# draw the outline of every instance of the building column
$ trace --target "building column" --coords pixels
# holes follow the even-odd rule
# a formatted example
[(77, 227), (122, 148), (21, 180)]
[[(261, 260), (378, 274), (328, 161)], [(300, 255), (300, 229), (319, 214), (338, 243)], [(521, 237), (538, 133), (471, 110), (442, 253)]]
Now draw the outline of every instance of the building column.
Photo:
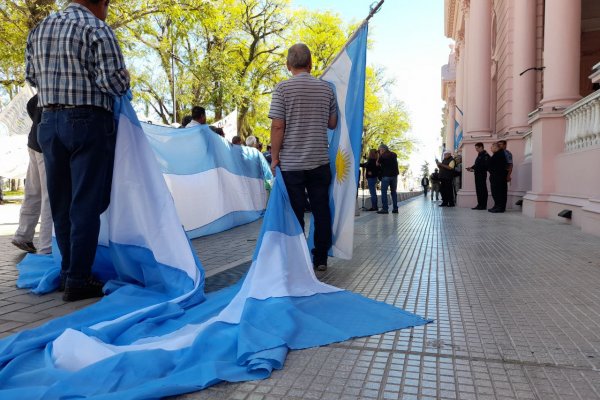
[(536, 0), (520, 0), (514, 2), (514, 25), (512, 87), (512, 125), (508, 130), (512, 132), (518, 131), (524, 132), (529, 130), (528, 114), (534, 110), (535, 106), (536, 84), (536, 78), (538, 71), (534, 70), (525, 71), (531, 68), (538, 67), (536, 64)]
[(512, 70), (511, 123), (508, 129), (508, 136), (504, 137), (513, 156), (514, 168), (509, 188), (507, 205), (511, 208), (518, 200), (523, 198), (527, 191), (531, 190), (531, 160), (526, 161), (524, 155), (525, 149), (524, 134), (530, 130), (528, 114), (536, 108), (536, 78), (541, 72), (533, 68), (539, 67), (536, 63), (536, 50), (537, 0), (519, 0), (513, 1), (512, 12), (513, 16), (512, 28), (513, 34), (512, 49), (513, 65)]
[(462, 188), (458, 195), (458, 207), (473, 207), (477, 203), (473, 173), (466, 172), (465, 168), (472, 165), (477, 155), (473, 145), (477, 142), (490, 138), (492, 133), (491, 122), (491, 49), (492, 0), (478, 0), (469, 2), (465, 48), (467, 54), (464, 75), (468, 80), (464, 94), (463, 122), (465, 120), (465, 129), (463, 135), (463, 144), (461, 153), (463, 158), (463, 165)]
[(466, 44), (468, 55), (467, 63), (468, 79), (466, 98), (467, 105), (464, 117), (467, 119), (465, 139), (491, 135), (490, 105), (491, 95), (491, 14), (492, 7), (491, 0), (470, 1), (468, 28), (468, 40)]
[(532, 217), (549, 218), (548, 203), (551, 195), (554, 191), (556, 178), (555, 159), (564, 149), (565, 119), (562, 115), (563, 109), (580, 99), (579, 86), (581, 19), (581, 1), (563, 0), (545, 0), (544, 40), (544, 91), (541, 110), (537, 111), (530, 120), (532, 127), (532, 190), (524, 197), (523, 213)]
[[(464, 128), (465, 122), (461, 113), (464, 109), (464, 81), (465, 59), (466, 53), (465, 55), (464, 41), (458, 41), (456, 48), (456, 66), (456, 82), (455, 89), (456, 97), (455, 95), (454, 113), (455, 119), (461, 123), (461, 128)], [(453, 130), (452, 142), (453, 144), (455, 132)], [(453, 147), (448, 147), (453, 151)]]

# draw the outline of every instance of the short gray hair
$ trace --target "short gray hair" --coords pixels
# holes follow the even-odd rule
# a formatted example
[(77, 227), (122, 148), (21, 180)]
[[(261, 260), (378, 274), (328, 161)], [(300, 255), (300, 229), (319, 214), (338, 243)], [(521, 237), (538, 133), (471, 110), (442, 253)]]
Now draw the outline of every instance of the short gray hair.
[(288, 49), (287, 62), (288, 66), (295, 68), (305, 68), (309, 66), (311, 62), (311, 54), (310, 50), (306, 44), (302, 43), (297, 43), (292, 46)]
[(247, 146), (254, 147), (257, 143), (257, 138), (254, 136), (251, 136), (247, 137), (245, 142)]

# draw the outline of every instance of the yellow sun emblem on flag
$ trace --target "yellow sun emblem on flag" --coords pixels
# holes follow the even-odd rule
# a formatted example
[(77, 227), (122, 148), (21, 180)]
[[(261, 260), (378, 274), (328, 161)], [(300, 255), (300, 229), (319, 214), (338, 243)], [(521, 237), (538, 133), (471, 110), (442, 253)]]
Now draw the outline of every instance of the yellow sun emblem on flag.
[(350, 162), (350, 158), (347, 152), (343, 151), (344, 150), (339, 149), (336, 155), (335, 165), (336, 169), (336, 180), (340, 185), (345, 181), (349, 174)]

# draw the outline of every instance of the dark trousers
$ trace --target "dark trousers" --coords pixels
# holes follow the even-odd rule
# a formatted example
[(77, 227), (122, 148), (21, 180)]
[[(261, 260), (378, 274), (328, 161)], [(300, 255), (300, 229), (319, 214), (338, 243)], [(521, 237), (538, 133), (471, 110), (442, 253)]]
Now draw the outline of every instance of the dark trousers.
[(508, 176), (505, 174), (490, 174), (490, 184), (492, 196), (494, 200), (494, 204), (493, 208), (500, 210), (505, 211), (506, 207), (507, 199), (507, 192), (508, 186), (506, 178)]
[(482, 174), (475, 174), (475, 184), (477, 199), (477, 208), (487, 208), (488, 193), (487, 184), (487, 173)]
[(428, 191), (428, 186), (423, 186), (424, 197), (425, 196), (426, 198)]
[(292, 208), (302, 227), (304, 230), (304, 219), (305, 189), (308, 194), (309, 199), (314, 220), (314, 238), (313, 263), (316, 265), (327, 265), (327, 258), (328, 252), (332, 244), (331, 216), (329, 204), (329, 188), (331, 180), (331, 173), (329, 163), (311, 170), (297, 171), (282, 171), (283, 178), (289, 195)]
[(453, 179), (440, 179), (440, 190), (442, 198), (442, 205), (451, 205), (453, 206), (455, 202), (454, 194)]
[(109, 206), (116, 139), (115, 126), (112, 113), (100, 108), (75, 108), (44, 112), (38, 128), (38, 140), (43, 152), (46, 169), (48, 190), (57, 241), (62, 257), (61, 275), (67, 279), (66, 285), (70, 287), (82, 287), (90, 276), (96, 251), (100, 226), (100, 214)]

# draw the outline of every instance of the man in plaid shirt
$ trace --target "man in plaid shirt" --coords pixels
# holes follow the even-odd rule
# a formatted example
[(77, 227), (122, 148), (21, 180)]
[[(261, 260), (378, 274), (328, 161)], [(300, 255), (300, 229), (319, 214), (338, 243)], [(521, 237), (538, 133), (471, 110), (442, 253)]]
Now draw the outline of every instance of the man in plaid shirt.
[(57, 241), (62, 256), (61, 287), (65, 291), (63, 299), (69, 301), (102, 296), (102, 283), (92, 277), (91, 269), (95, 256), (100, 226), (99, 216), (108, 207), (116, 140), (116, 133), (112, 110), (115, 96), (121, 96), (128, 92), (130, 81), (121, 51), (113, 31), (105, 22), (110, 0), (75, 0), (64, 10), (49, 16), (29, 33), (26, 51), (26, 80), (38, 89), (39, 105), (43, 107), (42, 120), (38, 128), (38, 140), (42, 150), (46, 167), (48, 188)]

